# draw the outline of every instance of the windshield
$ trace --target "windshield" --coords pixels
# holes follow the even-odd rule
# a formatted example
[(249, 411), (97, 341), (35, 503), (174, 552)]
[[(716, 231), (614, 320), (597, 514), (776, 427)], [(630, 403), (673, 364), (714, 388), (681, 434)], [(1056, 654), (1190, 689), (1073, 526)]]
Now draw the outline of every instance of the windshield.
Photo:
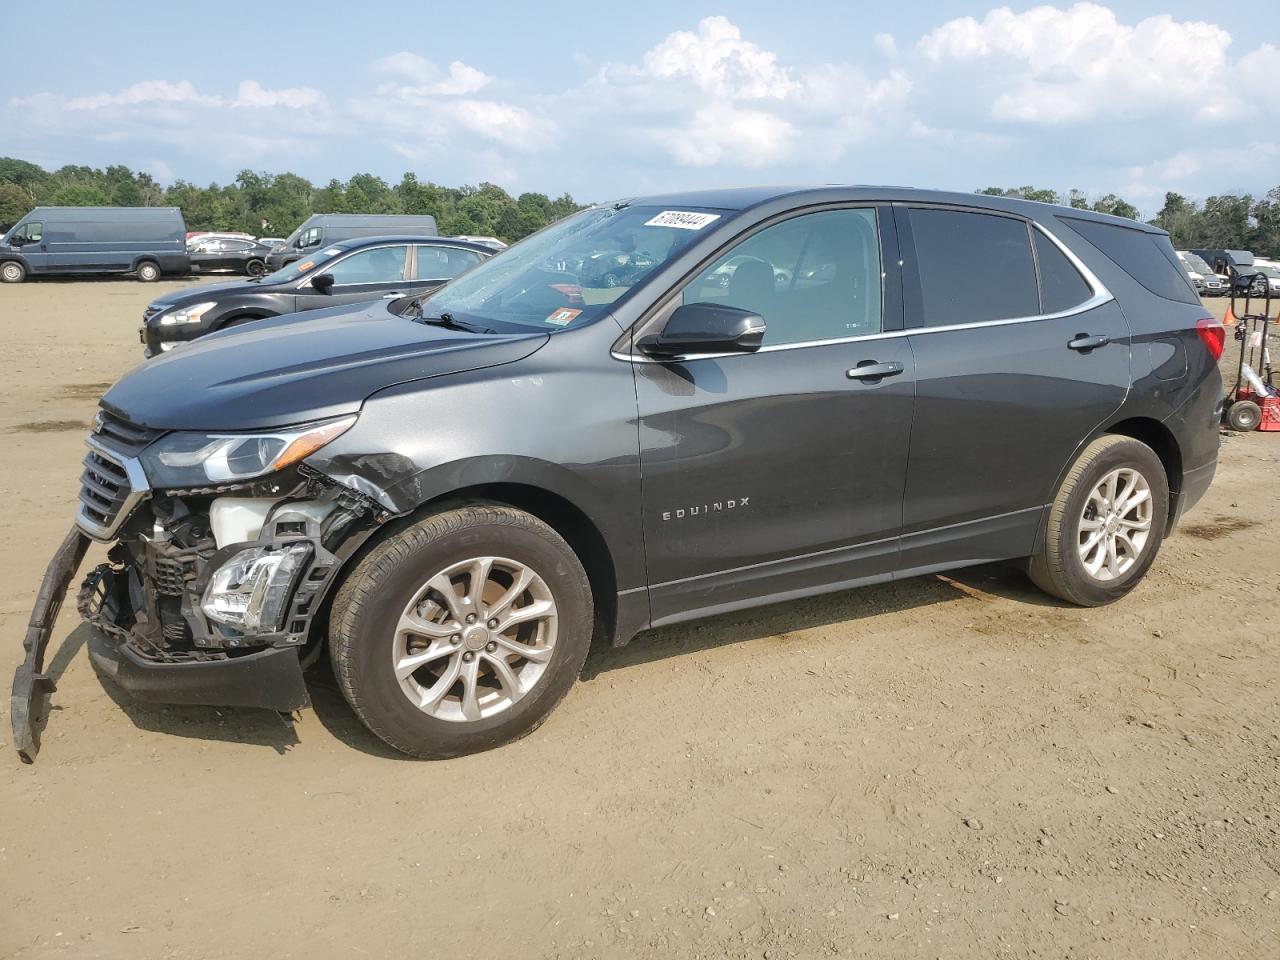
[(689, 246), (702, 232), (720, 220), (724, 213), (702, 209), (666, 210), (652, 205), (590, 208), (550, 226), (464, 274), (421, 302), (423, 317), (448, 316), (458, 321), (489, 327), (495, 322), (546, 330), (583, 325), (607, 313), (611, 304)]
[(1188, 253), (1179, 254), (1183, 262), (1187, 268), (1194, 272), (1199, 273), (1204, 276), (1213, 276), (1213, 271), (1209, 266), (1202, 258), (1197, 255)]
[(268, 274), (261, 278), (260, 283), (280, 283), (296, 280), (316, 266), (330, 260), (337, 255), (344, 252), (344, 248), (336, 247), (328, 247), (323, 250), (287, 265), (272, 273)]

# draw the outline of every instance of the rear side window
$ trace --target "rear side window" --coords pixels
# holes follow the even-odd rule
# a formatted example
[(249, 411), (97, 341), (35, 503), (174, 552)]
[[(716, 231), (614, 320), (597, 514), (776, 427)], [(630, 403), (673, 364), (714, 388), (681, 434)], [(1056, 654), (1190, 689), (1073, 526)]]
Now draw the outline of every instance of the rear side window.
[(1176, 301), (1197, 304), (1199, 300), (1176, 256), (1167, 237), (1111, 224), (1067, 218), (1059, 218), (1097, 248), (1136, 281), (1153, 293), (1163, 298)]
[(1041, 288), (1042, 312), (1048, 314), (1066, 311), (1078, 306), (1090, 298), (1094, 293), (1084, 278), (1054, 242), (1037, 230), (1032, 230), (1038, 263)]
[(914, 209), (909, 212), (923, 299), (923, 325), (942, 326), (1036, 316), (1041, 312), (1031, 242), (1025, 222), (1007, 217), (959, 211)]
[(417, 246), (417, 280), (447, 280), (457, 276), (480, 261), (480, 256), (476, 252), (461, 249), (435, 246), (424, 246)]

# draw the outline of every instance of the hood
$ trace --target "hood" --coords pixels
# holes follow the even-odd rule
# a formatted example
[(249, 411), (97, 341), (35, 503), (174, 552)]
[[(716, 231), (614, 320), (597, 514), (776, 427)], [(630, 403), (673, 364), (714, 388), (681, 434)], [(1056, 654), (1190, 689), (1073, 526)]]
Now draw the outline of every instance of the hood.
[(201, 283), (194, 286), (165, 294), (152, 301), (148, 306), (166, 310), (179, 305), (185, 306), (209, 300), (211, 294), (218, 294), (230, 291), (244, 289), (275, 290), (276, 284), (265, 284), (243, 278), (238, 280), (216, 283)]
[(484, 335), (424, 324), (391, 314), (385, 301), (285, 315), (200, 338), (187, 346), (144, 362), (115, 384), (100, 401), (104, 408), (135, 423), (157, 429), (210, 430), (243, 430), (273, 427), (356, 412), (369, 395), (392, 385), (508, 363), (528, 357), (549, 339), (543, 332)]

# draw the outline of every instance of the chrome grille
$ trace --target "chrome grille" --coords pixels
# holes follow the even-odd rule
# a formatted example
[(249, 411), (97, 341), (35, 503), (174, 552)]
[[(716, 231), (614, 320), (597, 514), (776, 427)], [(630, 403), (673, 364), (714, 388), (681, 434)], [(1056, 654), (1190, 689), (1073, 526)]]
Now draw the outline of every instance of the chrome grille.
[(85, 440), (90, 450), (83, 462), (77, 523), (86, 534), (100, 541), (110, 540), (138, 501), (148, 492), (148, 485), (136, 455), (161, 433), (129, 422), (100, 410), (94, 421), (94, 433)]

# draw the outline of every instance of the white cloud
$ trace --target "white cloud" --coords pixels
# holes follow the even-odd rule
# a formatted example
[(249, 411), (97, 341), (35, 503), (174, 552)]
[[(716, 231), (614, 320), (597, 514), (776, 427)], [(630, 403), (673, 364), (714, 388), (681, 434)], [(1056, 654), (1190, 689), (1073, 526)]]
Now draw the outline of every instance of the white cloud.
[(205, 96), (198, 93), (190, 82), (185, 80), (175, 83), (162, 80), (150, 80), (136, 83), (114, 94), (103, 93), (66, 99), (44, 94), (53, 100), (49, 102), (60, 104), (69, 110), (98, 110), (105, 107), (134, 105), (152, 103), (218, 103), (218, 98)]
[(474, 94), (492, 82), (493, 78), (478, 69), (460, 61), (454, 61), (449, 64), (447, 75), (442, 75), (437, 65), (415, 53), (402, 51), (374, 61), (370, 68), (372, 73), (388, 78), (391, 82), (379, 88), (381, 93), (408, 97), (455, 96)]
[(883, 55), (889, 58), (896, 58), (899, 52), (896, 40), (893, 35), (886, 33), (879, 33), (874, 37), (874, 42), (878, 51)]
[(976, 64), (1000, 91), (991, 102), (991, 114), (996, 120), (1048, 125), (1084, 122), (1108, 115), (1149, 114), (1170, 109), (1211, 115), (1220, 101), (1230, 98), (1228, 80), (1230, 34), (1219, 26), (1160, 15), (1147, 18), (1132, 26), (1121, 23), (1112, 9), (1093, 3), (1078, 3), (1066, 9), (1042, 5), (1018, 14), (1005, 7), (990, 10), (981, 21), (969, 16), (950, 21), (923, 36), (917, 49), (934, 65)]
[(281, 106), (296, 110), (321, 105), (325, 98), (321, 92), (313, 88), (307, 87), (287, 88), (275, 90), (266, 89), (255, 80), (245, 80), (239, 84), (237, 96), (231, 105), (237, 107), (274, 107)]

